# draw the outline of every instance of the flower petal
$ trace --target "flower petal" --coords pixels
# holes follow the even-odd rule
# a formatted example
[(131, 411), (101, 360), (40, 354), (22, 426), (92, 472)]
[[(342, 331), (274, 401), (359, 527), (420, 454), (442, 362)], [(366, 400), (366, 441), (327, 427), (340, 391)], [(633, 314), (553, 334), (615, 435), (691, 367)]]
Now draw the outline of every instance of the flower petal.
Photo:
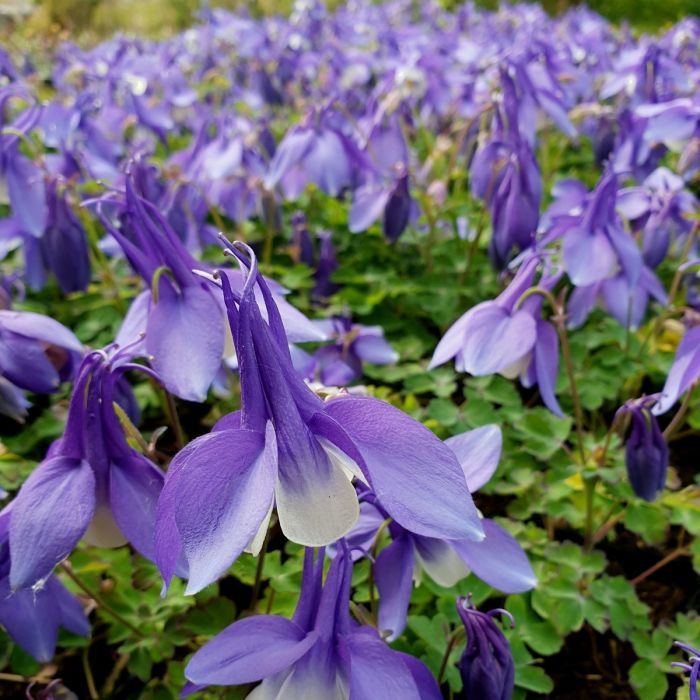
[(500, 458), (502, 445), (502, 434), (499, 426), (495, 424), (489, 424), (446, 439), (445, 443), (454, 453), (464, 472), (470, 492), (474, 493), (489, 480), (496, 470)]
[[(169, 291), (161, 294), (159, 301), (153, 306), (149, 320), (146, 338), (147, 351), (153, 356), (153, 367), (162, 378), (169, 391), (186, 400), (203, 401), (221, 363), (224, 347), (224, 321), (220, 307), (208, 292), (199, 286), (185, 287), (180, 293)], [(160, 286), (162, 290), (168, 289), (165, 284)]]
[(318, 639), (314, 632), (307, 633), (295, 623), (280, 617), (268, 615), (258, 615), (236, 621), (211, 640), (194, 655), (185, 669), (185, 676), (192, 682), (198, 684), (236, 685), (258, 681), (288, 668), (311, 648)]
[(388, 630), (391, 634), (385, 638), (389, 641), (393, 641), (402, 633), (406, 626), (408, 609), (413, 585), (414, 559), (413, 552), (413, 542), (409, 535), (404, 534), (398, 537), (389, 545), (382, 550), (375, 563), (374, 574), (379, 594), (378, 630), (383, 634)]
[(25, 482), (14, 502), (9, 531), (9, 539), (12, 556), (10, 583), (13, 590), (31, 586), (39, 580), (48, 576), (56, 564), (69, 555), (88, 527), (95, 509), (95, 478), (90, 465), (84, 460), (59, 456), (48, 459), (38, 466)]
[(510, 533), (492, 520), (484, 519), (482, 523), (487, 537), (480, 542), (465, 540), (449, 542), (467, 566), (481, 579), (498, 590), (507, 593), (519, 593), (532, 589), (538, 581), (524, 551)]
[(133, 546), (145, 557), (150, 560), (154, 560), (154, 532), (157, 502), (163, 487), (164, 475), (151, 461), (133, 450), (130, 455), (111, 460), (109, 482), (110, 504), (115, 520), (119, 528)]
[(340, 424), (352, 439), (364, 460), (371, 484), (381, 504), (398, 523), (416, 533), (428, 536), (460, 539), (465, 537), (482, 538), (482, 529), (462, 470), (452, 451), (424, 426), (389, 404), (371, 397), (352, 396), (335, 398), (327, 403), (326, 412)]
[(263, 435), (254, 431), (234, 430), (211, 433), (196, 439), (197, 449), (188, 452), (186, 463), (179, 473), (177, 484), (180, 500), (175, 509), (175, 520), (189, 567), (189, 578), (186, 594), (195, 593), (214, 581), (232, 564), (254, 537), (270, 506), (276, 472), (276, 447), (269, 431), (267, 445)]
[(409, 700), (420, 700), (420, 695), (412, 675), (400, 655), (387, 646), (377, 635), (376, 631), (367, 627), (363, 627), (353, 633), (344, 637), (350, 656), (350, 690), (349, 697), (355, 700), (375, 700), (379, 698)]

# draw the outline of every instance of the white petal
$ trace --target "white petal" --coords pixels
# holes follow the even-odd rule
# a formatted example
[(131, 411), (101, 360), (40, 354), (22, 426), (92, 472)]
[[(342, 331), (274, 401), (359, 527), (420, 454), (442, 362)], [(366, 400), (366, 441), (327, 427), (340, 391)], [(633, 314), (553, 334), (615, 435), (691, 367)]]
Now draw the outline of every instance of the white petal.
[(96, 508), (93, 518), (82, 539), (88, 544), (105, 548), (115, 548), (124, 545), (127, 541), (115, 521), (111, 509), (105, 504), (99, 504)]
[(359, 515), (359, 504), (355, 490), (342, 466), (329, 458), (327, 462), (328, 468), (324, 475), (316, 465), (309, 465), (308, 469), (301, 472), (309, 475), (309, 479), (298, 480), (293, 483), (278, 477), (275, 493), (278, 515), (282, 531), (287, 538), (294, 542), (307, 546), (325, 546), (334, 542), (349, 532), (355, 524)]

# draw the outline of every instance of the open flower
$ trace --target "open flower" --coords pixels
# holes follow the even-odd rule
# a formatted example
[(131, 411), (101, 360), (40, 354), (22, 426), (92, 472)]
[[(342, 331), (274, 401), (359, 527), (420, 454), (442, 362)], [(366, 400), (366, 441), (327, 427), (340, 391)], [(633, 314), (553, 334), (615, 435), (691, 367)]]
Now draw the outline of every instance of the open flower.
[[(374, 566), (374, 574), (379, 594), (378, 625), (383, 633), (389, 632), (388, 640), (396, 639), (405, 628), (414, 578), (420, 580), (422, 572), (442, 586), (451, 587), (472, 571), (480, 578), (498, 590), (508, 593), (524, 592), (534, 587), (537, 580), (525, 553), (510, 533), (491, 519), (481, 519), (486, 537), (482, 541), (441, 539), (419, 535), (391, 520), (374, 494), (366, 492), (361, 494), (361, 513), (358, 524), (346, 538), (353, 552), (370, 552), (380, 530), (385, 524), (393, 541), (379, 553)], [(464, 471), (470, 491), (473, 493), (487, 482), (497, 467), (501, 449), (501, 431), (496, 425), (487, 425), (448, 439), (446, 443), (456, 455)]]
[[(230, 248), (249, 269), (241, 295), (233, 292), (226, 276), (220, 277), (239, 362), (242, 409), (221, 419), (210, 434), (195, 439), (173, 459), (158, 507), (156, 531), (157, 562), (167, 584), (182, 554), (189, 565), (188, 593), (195, 593), (221, 575), (248, 545), (254, 552), (265, 534), (273, 505), (286, 538), (307, 546), (328, 546), (351, 530), (359, 515), (359, 505), (352, 478), (366, 482), (381, 499), (384, 508), (398, 522), (423, 535), (450, 539), (483, 538), (483, 531), (462, 470), (454, 454), (432, 432), (396, 408), (375, 398), (348, 395), (323, 402), (294, 371), (282, 322), (264, 278), (259, 275), (254, 254), (247, 246), (239, 245), (250, 256), (247, 260), (234, 245)], [(256, 286), (263, 292), (269, 321), (264, 322), (253, 293)]]
[(314, 562), (313, 550), (306, 549), (303, 576), (299, 600), (292, 620), (270, 615), (258, 615), (236, 621), (208, 643), (193, 656), (185, 670), (185, 676), (190, 682), (185, 689), (186, 695), (208, 685), (238, 685), (263, 681), (246, 697), (250, 700), (281, 700), (285, 698), (317, 698), (325, 700), (374, 700), (379, 697), (407, 700), (439, 700), (441, 696), (438, 686), (429, 670), (418, 660), (388, 647), (374, 628), (354, 623), (349, 614), (352, 562), (347, 549), (334, 559), (323, 584), (323, 551)]

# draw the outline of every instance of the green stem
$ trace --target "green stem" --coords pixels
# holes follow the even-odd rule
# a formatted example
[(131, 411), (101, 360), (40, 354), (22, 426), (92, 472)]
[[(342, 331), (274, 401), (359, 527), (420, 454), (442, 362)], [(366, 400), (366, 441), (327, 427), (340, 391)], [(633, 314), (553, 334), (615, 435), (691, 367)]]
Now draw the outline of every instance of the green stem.
[(669, 424), (663, 432), (663, 438), (667, 441), (677, 430), (681, 426), (689, 408), (695, 385), (693, 385), (686, 393), (680, 407)]
[(99, 695), (96, 688), (94, 679), (89, 662), (89, 647), (84, 647), (82, 654), (82, 664), (84, 673), (89, 696), (91, 700), (99, 700)]
[(68, 577), (89, 597), (101, 608), (121, 624), (131, 631), (142, 640), (144, 637), (143, 633), (109, 605), (104, 600), (101, 596), (90, 589), (74, 572), (68, 562), (62, 561), (59, 566)]
[(449, 659), (450, 656), (453, 650), (456, 645), (465, 634), (464, 629), (460, 628), (453, 632), (448, 641), (445, 652), (442, 658), (440, 667), (437, 676), (438, 685), (442, 684)]
[(590, 551), (593, 545), (594, 534), (593, 531), (593, 506), (596, 483), (597, 483), (597, 477), (592, 477), (584, 481), (585, 493), (585, 528), (584, 547), (585, 551)]
[(257, 561), (255, 577), (251, 597), (250, 610), (255, 611), (257, 604), (261, 587), (264, 562), (270, 538), (270, 528), (268, 527)]
[(168, 390), (164, 388), (162, 390), (165, 397), (166, 413), (170, 424), (173, 430), (176, 446), (178, 450), (181, 450), (185, 444), (184, 434), (173, 395)]
[(585, 466), (584, 433), (584, 415), (577, 388), (574, 372), (573, 362), (565, 322), (565, 314), (563, 305), (559, 303), (548, 289), (536, 286), (530, 288), (524, 292), (515, 304), (515, 310), (519, 309), (526, 299), (534, 295), (540, 295), (547, 300), (554, 314), (552, 318), (555, 324), (562, 350), (562, 357), (566, 370), (571, 392), (574, 412), (579, 454), (582, 466)]

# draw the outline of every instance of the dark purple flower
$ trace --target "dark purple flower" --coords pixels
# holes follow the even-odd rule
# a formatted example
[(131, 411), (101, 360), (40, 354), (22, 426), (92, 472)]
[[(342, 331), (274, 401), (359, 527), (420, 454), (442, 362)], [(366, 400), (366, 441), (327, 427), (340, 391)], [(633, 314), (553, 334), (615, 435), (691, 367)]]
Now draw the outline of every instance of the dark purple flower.
[(513, 617), (504, 609), (496, 609), (483, 613), (474, 608), (469, 598), (458, 598), (457, 609), (466, 631), (467, 641), (459, 663), (465, 697), (483, 700), (510, 700), (514, 689), (514, 663), (508, 641), (493, 619), (496, 614), (506, 615), (514, 625)]
[[(275, 504), (282, 532), (291, 540), (307, 546), (325, 546), (349, 532), (358, 518), (359, 506), (352, 478), (366, 482), (381, 499), (385, 509), (397, 520), (420, 534), (436, 537), (482, 539), (483, 533), (462, 471), (454, 454), (423, 426), (389, 404), (370, 397), (346, 396), (323, 402), (294, 371), (280, 316), (250, 248), (231, 246), (231, 251), (249, 268), (242, 293), (233, 292), (225, 275), (221, 281), (238, 358), (241, 387), (241, 411), (222, 418), (211, 433), (195, 439), (173, 459), (158, 508), (156, 543), (158, 565), (167, 584), (179, 559), (183, 554), (189, 565), (188, 593), (197, 592), (220, 576), (247, 546), (257, 552)], [(263, 295), (269, 321), (264, 322), (254, 296), (256, 286)]]
[(439, 700), (441, 695), (435, 679), (421, 661), (388, 647), (374, 628), (355, 623), (349, 615), (352, 563), (347, 548), (334, 558), (323, 584), (323, 549), (315, 559), (312, 549), (305, 551), (303, 579), (298, 604), (292, 620), (270, 615), (258, 615), (236, 621), (208, 643), (193, 656), (184, 671), (189, 682), (184, 691), (188, 694), (208, 685), (240, 685), (262, 681), (247, 697), (252, 698), (302, 697), (329, 700), (374, 700), (379, 697), (407, 700)]
[(631, 419), (631, 428), (625, 443), (625, 460), (629, 481), (636, 495), (647, 501), (653, 501), (664, 488), (668, 463), (668, 447), (661, 432), (655, 415), (650, 411), (650, 407), (656, 403), (656, 397), (643, 397), (626, 402), (618, 411), (616, 416), (629, 415)]

